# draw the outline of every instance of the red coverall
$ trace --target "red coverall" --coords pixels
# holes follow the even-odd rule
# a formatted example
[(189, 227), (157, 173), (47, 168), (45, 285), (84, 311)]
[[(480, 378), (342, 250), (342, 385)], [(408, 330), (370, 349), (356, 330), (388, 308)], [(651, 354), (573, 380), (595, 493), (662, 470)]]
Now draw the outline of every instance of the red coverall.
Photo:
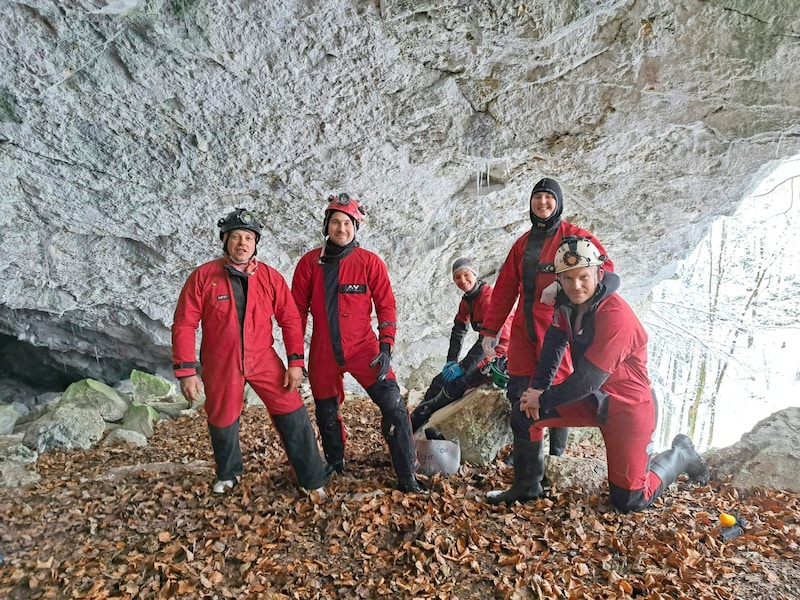
[[(484, 283), (475, 299), (469, 302), (462, 296), (454, 322), (453, 333), (451, 333), (451, 344), (446, 361), (457, 361), (461, 347), (461, 343), (470, 325), (474, 331), (480, 332), (487, 316), (491, 303), (494, 287)], [(498, 356), (507, 355), (513, 319), (513, 307), (510, 317), (506, 319), (501, 329), (498, 344), (494, 350)], [(453, 352), (457, 326), (464, 332), (458, 336), (458, 348)], [(480, 336), (476, 343), (480, 344)], [(482, 352), (478, 362), (483, 357)], [(483, 283), (478, 281), (477, 285)]]
[[(300, 318), (285, 279), (277, 270), (261, 262), (248, 281), (246, 313), (241, 334), (229, 274), (224, 268), (225, 259), (221, 258), (199, 266), (188, 278), (181, 292), (175, 312), (172, 330), (173, 356), (176, 377), (195, 375), (198, 366), (202, 364), (201, 376), (206, 392), (205, 409), (209, 425), (219, 428), (226, 428), (238, 419), (243, 410), (243, 392), (246, 379), (260, 397), (271, 415), (284, 415), (303, 407), (302, 400), (297, 390), (288, 391), (282, 387), (285, 367), (273, 347), (272, 316), (281, 327), (289, 366), (304, 366), (304, 350)], [(196, 360), (196, 332), (202, 319), (201, 363)]]
[[(462, 375), (450, 381), (445, 381), (443, 373), (437, 374), (433, 379), (421, 402), (411, 414), (412, 427), (415, 431), (425, 423), (433, 413), (463, 397), (468, 390), (491, 380), (479, 370), (486, 356), (483, 351), (480, 335), (462, 360), (458, 360), (464, 338), (468, 331), (470, 323), (474, 331), (480, 331), (482, 323), (491, 302), (493, 287), (479, 280), (475, 285), (480, 287), (462, 296), (451, 333), (447, 361), (458, 361), (464, 372)], [(513, 315), (513, 311), (503, 326), (495, 352), (497, 356), (504, 356), (507, 352)]]
[[(305, 328), (309, 311), (313, 319), (313, 328), (309, 358), (309, 379), (316, 405), (316, 416), (326, 458), (338, 472), (344, 468), (345, 430), (337, 407), (344, 400), (343, 375), (349, 371), (381, 410), (381, 431), (387, 442), (398, 479), (407, 481), (418, 468), (408, 412), (391, 368), (385, 379), (378, 381), (376, 368), (369, 364), (380, 352), (380, 343), (393, 347), (396, 328), (396, 304), (385, 264), (376, 254), (355, 246), (351, 252), (338, 260), (324, 264), (320, 262), (321, 248), (313, 250), (302, 257), (296, 268), (293, 280), (292, 293)], [(378, 315), (377, 338), (372, 326), (372, 305)]]
[[(339, 396), (339, 402), (343, 401), (342, 377), (347, 371), (366, 389), (376, 383), (376, 369), (368, 364), (379, 353), (379, 342), (386, 342), (393, 346), (396, 330), (396, 305), (386, 266), (376, 254), (356, 246), (350, 255), (340, 261), (336, 289), (326, 289), (322, 266), (319, 262), (321, 249), (312, 250), (303, 256), (296, 267), (292, 283), (292, 294), (301, 319), (301, 328), (305, 332), (309, 311), (313, 319), (313, 328), (309, 357), (309, 380), (314, 398), (321, 399)], [(326, 295), (338, 308), (332, 331), (326, 307)], [(378, 338), (372, 327), (373, 303), (378, 318)], [(394, 372), (390, 369), (387, 380), (395, 379)]]

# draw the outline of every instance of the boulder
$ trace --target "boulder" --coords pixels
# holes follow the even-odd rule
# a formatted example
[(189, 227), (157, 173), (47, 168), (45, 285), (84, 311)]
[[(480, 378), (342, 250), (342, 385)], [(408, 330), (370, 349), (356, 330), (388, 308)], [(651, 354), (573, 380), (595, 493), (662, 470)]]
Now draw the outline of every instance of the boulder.
[(163, 401), (153, 400), (143, 402), (158, 412), (160, 417), (163, 416), (170, 419), (174, 419), (179, 417), (183, 411), (189, 408), (189, 402), (179, 395), (175, 395)]
[(435, 412), (415, 436), (419, 439), (424, 439), (424, 428), (435, 427), (449, 440), (459, 440), (462, 461), (479, 465), (486, 464), (494, 460), (500, 450), (512, 442), (513, 436), (509, 422), (510, 406), (504, 390), (482, 387), (473, 390), (457, 401)]
[(7, 404), (0, 404), (0, 435), (7, 435), (13, 432), (15, 426), (21, 415), (19, 411), (14, 406)]
[(154, 430), (154, 424), (158, 420), (159, 416), (157, 411), (146, 404), (135, 402), (128, 407), (123, 419), (122, 429), (138, 432), (147, 438), (152, 437)]
[(104, 383), (91, 379), (83, 379), (70, 385), (65, 391), (58, 403), (57, 407), (71, 406), (97, 411), (105, 421), (112, 422), (121, 420), (128, 408), (128, 403), (122, 394)]
[(140, 432), (122, 428), (118, 428), (109, 433), (103, 441), (102, 446), (115, 446), (132, 445), (141, 447), (148, 446), (147, 437)]
[(176, 393), (175, 384), (159, 376), (149, 374), (135, 369), (131, 372), (130, 377), (132, 396), (134, 402), (143, 402), (147, 400), (158, 399), (163, 399)]
[(6, 446), (0, 446), (0, 486), (15, 487), (29, 484), (37, 481), (40, 477), (36, 472), (29, 469), (29, 465), (35, 463), (39, 455), (27, 447), (19, 443), (13, 443)]
[(576, 457), (565, 455), (563, 456), (546, 456), (545, 463), (545, 475), (554, 489), (562, 490), (572, 487), (580, 488), (586, 495), (595, 495), (600, 493), (604, 487), (607, 479), (607, 465), (605, 460), (591, 457)]
[(706, 454), (713, 478), (720, 480), (729, 479), (730, 484), (740, 490), (752, 491), (761, 487), (792, 492), (800, 492), (800, 446), (797, 441), (800, 437), (800, 407), (789, 407), (773, 414), (759, 422), (734, 445), (720, 449), (713, 450)]
[(29, 448), (41, 453), (57, 448), (68, 450), (79, 448), (88, 449), (101, 438), (105, 430), (105, 421), (97, 410), (90, 408), (83, 408), (70, 404), (62, 405), (58, 406), (30, 425), (24, 435), (22, 443)]

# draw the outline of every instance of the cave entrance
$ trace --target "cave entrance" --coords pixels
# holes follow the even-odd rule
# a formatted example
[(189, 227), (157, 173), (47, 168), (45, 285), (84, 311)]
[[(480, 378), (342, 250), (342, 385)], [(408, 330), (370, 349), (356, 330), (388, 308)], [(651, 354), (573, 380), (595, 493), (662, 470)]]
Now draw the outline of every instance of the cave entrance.
[(0, 401), (13, 401), (12, 396), (22, 387), (27, 388), (26, 393), (42, 394), (48, 392), (61, 392), (72, 383), (84, 377), (82, 373), (60, 362), (56, 353), (47, 348), (37, 346), (8, 335), (0, 334), (0, 394)]
[(651, 308), (643, 321), (650, 336), (649, 373), (661, 406), (657, 445), (663, 449), (677, 432), (687, 433), (699, 448), (730, 446), (759, 421), (781, 409), (795, 405), (800, 394), (800, 335), (800, 250), (794, 242), (800, 225), (800, 155), (776, 165), (749, 196), (745, 197), (734, 215), (718, 219), (691, 255), (680, 264), (674, 277), (655, 286)]

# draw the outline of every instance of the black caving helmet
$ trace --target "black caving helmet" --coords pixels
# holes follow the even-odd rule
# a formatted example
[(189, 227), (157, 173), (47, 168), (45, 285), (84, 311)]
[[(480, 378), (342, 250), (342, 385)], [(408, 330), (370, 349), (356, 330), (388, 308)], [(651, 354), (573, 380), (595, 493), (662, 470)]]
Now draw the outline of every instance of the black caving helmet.
[(553, 213), (545, 220), (540, 219), (530, 209), (530, 217), (534, 227), (541, 229), (550, 229), (560, 222), (563, 209), (563, 196), (561, 188), (557, 181), (551, 178), (546, 177), (541, 179), (534, 185), (529, 198), (529, 203), (535, 193), (540, 192), (547, 192), (556, 197), (556, 207)]
[(242, 208), (236, 208), (234, 211), (219, 219), (217, 224), (220, 230), (219, 234), (220, 240), (224, 240), (224, 235), (229, 232), (238, 229), (248, 230), (254, 233), (257, 244), (260, 240), (262, 229), (262, 225), (249, 210)]

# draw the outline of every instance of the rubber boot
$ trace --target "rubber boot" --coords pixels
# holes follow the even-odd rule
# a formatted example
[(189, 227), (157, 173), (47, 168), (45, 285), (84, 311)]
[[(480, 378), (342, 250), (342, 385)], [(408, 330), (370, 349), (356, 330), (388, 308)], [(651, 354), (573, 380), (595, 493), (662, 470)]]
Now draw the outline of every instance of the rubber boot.
[(562, 456), (565, 452), (568, 442), (570, 432), (570, 428), (551, 428), (548, 430), (549, 434), (549, 454), (553, 456)]
[(544, 493), (541, 482), (544, 474), (544, 461), (542, 441), (535, 442), (515, 437), (513, 450), (514, 462), (514, 480), (511, 488), (506, 491), (490, 491), (487, 495), (487, 501), (491, 504), (496, 505), (504, 503), (510, 505), (517, 501), (523, 502), (541, 497)]
[(690, 439), (682, 433), (673, 438), (672, 448), (652, 458), (649, 469), (658, 476), (662, 483), (654, 494), (654, 498), (659, 496), (667, 487), (677, 479), (679, 475), (685, 472), (692, 481), (704, 485), (709, 482), (710, 476), (706, 462), (696, 451)]
[(315, 415), (321, 438), (325, 458), (332, 469), (339, 473), (344, 471), (345, 434), (344, 425), (338, 411), (339, 406), (338, 397), (315, 401)]
[(325, 485), (329, 476), (329, 471), (320, 455), (316, 440), (309, 416), (304, 406), (290, 413), (272, 416), (274, 423), (283, 443), (287, 456), (301, 487), (307, 490), (318, 491)]
[(411, 412), (411, 423), (412, 431), (416, 432), (430, 417), (436, 411), (451, 403), (453, 401), (445, 394), (444, 387), (437, 395), (428, 400), (422, 402)]

